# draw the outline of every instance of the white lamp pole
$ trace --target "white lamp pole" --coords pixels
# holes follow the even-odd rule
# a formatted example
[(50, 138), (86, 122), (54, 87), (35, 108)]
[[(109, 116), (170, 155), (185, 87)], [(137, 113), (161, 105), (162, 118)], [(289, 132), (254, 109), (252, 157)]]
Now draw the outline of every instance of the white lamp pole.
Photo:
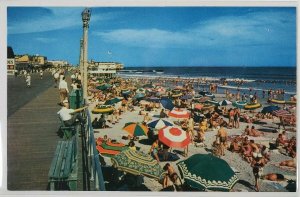
[(83, 29), (83, 69), (84, 67), (83, 71), (84, 75), (83, 80), (84, 97), (86, 100), (88, 95), (87, 92), (87, 79), (88, 75), (87, 71), (88, 63), (87, 61), (88, 57), (88, 50), (87, 52), (88, 46), (88, 33), (89, 23), (91, 15), (91, 14), (90, 10), (86, 8), (82, 13)]

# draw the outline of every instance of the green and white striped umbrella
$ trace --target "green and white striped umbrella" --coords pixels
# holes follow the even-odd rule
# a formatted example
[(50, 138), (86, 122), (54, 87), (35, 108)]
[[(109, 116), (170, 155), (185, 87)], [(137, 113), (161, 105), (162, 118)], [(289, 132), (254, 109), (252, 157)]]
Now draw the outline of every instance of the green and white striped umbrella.
[(182, 177), (188, 185), (194, 188), (201, 190), (210, 189), (208, 190), (225, 191), (229, 191), (235, 184), (238, 180), (238, 178), (227, 162), (221, 159), (210, 154), (195, 154), (187, 159), (178, 163), (177, 164), (179, 170)]
[(129, 150), (125, 150), (113, 157), (111, 159), (113, 166), (125, 172), (127, 172), (136, 175), (142, 175), (159, 180), (162, 179), (164, 174), (165, 174), (163, 170), (156, 160), (155, 160), (148, 154), (146, 154), (142, 152), (128, 149)]

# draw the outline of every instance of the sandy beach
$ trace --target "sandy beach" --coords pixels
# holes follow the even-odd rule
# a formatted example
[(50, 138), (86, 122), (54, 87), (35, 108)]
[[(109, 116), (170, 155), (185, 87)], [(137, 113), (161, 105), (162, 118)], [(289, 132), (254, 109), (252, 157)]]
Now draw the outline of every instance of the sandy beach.
[[(242, 158), (240, 154), (231, 152), (227, 150), (225, 152), (225, 156), (221, 156), (230, 166), (237, 175), (239, 180), (232, 189), (232, 191), (253, 192), (255, 191), (254, 182), (255, 179), (253, 174), (251, 165)], [(122, 136), (128, 136), (127, 132), (123, 130), (124, 125), (129, 122), (142, 122), (145, 115), (140, 115), (141, 108), (140, 104), (134, 105), (134, 110), (127, 110), (120, 115), (120, 120), (113, 124), (108, 121), (106, 121), (108, 128), (94, 129), (96, 139), (105, 135), (109, 138), (127, 145), (129, 140), (122, 139)], [(249, 139), (253, 139), (257, 145), (265, 145), (269, 148), (269, 142), (274, 141), (283, 129), (277, 129), (280, 121), (278, 117), (274, 117), (273, 119), (262, 119), (257, 123), (252, 123), (240, 122), (240, 128), (225, 128), (229, 136), (238, 135), (242, 135), (247, 125), (254, 126), (259, 131), (263, 131), (264, 135), (260, 137), (249, 137)], [(181, 153), (184, 149), (173, 148), (172, 152), (179, 156), (179, 160), (170, 163), (178, 173), (177, 163), (188, 158), (189, 156), (200, 153), (203, 154), (210, 154), (213, 148), (212, 145), (215, 140), (218, 130), (210, 128), (205, 133), (205, 146), (196, 146), (196, 142), (189, 145), (189, 152), (187, 157), (184, 157)], [(289, 180), (296, 180), (296, 169), (280, 167), (274, 165), (284, 161), (294, 159), (289, 156), (281, 153), (276, 149), (274, 150), (270, 150), (270, 161), (265, 166), (263, 170), (263, 174), (274, 173), (282, 174)], [(277, 181), (259, 180), (260, 186), (260, 191), (265, 192), (289, 191), (287, 185), (291, 185), (287, 181)], [(147, 136), (140, 136), (138, 141), (134, 141), (137, 148), (138, 146), (143, 153), (149, 153), (151, 145), (147, 139)], [(147, 189), (153, 191), (160, 191), (163, 189), (161, 184), (156, 180), (144, 177), (144, 185)], [(95, 94), (90, 94), (90, 101), (89, 108), (91, 112), (99, 103), (103, 103), (103, 101), (95, 100)], [(157, 119), (161, 110), (161, 106), (148, 112), (152, 119)], [(262, 110), (266, 105), (265, 103), (261, 108), (251, 111), (242, 109), (241, 114), (245, 113), (251, 116), (253, 116)], [(291, 128), (287, 132), (288, 139), (296, 136), (295, 128), (287, 126), (286, 129)], [(219, 93), (215, 93), (215, 101), (221, 101), (225, 99), (225, 94)], [(110, 157), (103, 156), (104, 159), (107, 165), (112, 165)], [(92, 121), (96, 118), (100, 118), (101, 114), (92, 114)], [(125, 84), (130, 84), (137, 79), (127, 79)], [(150, 79), (142, 79), (143, 84), (139, 85), (144, 85), (150, 82)], [(158, 163), (162, 167), (168, 162), (162, 161)], [(177, 120), (174, 118), (167, 118), (171, 123)], [(95, 88), (95, 83), (91, 83), (90, 89)], [(110, 115), (106, 115), (106, 120), (110, 120)], [(234, 108), (231, 104), (225, 108)], [(228, 118), (222, 116), (223, 119), (228, 122)], [(195, 128), (194, 133), (196, 133), (197, 127), (196, 125)], [(125, 80), (121, 80), (123, 84)], [(168, 86), (168, 83), (163, 84)], [(136, 93), (132, 91), (134, 95)], [(122, 190), (128, 190), (123, 188)]]

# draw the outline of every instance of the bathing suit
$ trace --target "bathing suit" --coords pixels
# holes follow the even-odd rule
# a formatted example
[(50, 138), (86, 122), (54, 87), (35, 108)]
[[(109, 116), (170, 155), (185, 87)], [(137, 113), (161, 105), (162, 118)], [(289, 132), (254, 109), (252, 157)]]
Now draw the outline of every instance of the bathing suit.
[(226, 142), (226, 137), (220, 137), (220, 142), (223, 143), (221, 142)]

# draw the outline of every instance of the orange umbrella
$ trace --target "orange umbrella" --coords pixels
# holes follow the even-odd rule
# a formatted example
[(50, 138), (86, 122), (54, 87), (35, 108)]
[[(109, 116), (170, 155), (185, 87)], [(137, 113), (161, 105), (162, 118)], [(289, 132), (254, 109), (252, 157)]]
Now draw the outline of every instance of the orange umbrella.
[(128, 124), (127, 122), (123, 128), (123, 130), (127, 131), (131, 136), (138, 136), (147, 135), (148, 131), (148, 127), (147, 126), (140, 123), (129, 122)]

